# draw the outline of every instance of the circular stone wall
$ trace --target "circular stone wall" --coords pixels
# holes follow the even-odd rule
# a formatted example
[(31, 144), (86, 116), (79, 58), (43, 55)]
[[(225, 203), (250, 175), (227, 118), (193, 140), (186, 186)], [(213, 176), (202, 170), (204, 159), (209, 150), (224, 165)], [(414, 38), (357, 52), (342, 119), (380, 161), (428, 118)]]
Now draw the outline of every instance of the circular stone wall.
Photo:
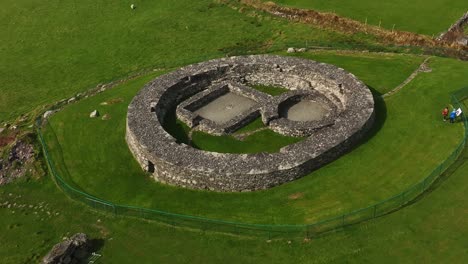
[[(145, 86), (132, 101), (128, 108), (126, 138), (129, 148), (144, 170), (151, 172), (157, 181), (184, 187), (220, 191), (247, 191), (270, 188), (301, 177), (335, 159), (355, 145), (372, 125), (374, 118), (374, 102), (370, 90), (352, 74), (332, 65), (297, 58), (266, 55), (258, 55), (217, 59), (188, 66), (157, 78)], [(265, 125), (276, 132), (286, 135), (308, 137), (300, 142), (284, 147), (276, 153), (234, 154), (203, 151), (184, 144), (180, 144), (164, 130), (162, 124), (169, 110), (176, 108), (179, 118), (191, 126), (213, 134), (224, 134), (232, 132), (260, 116)], [(230, 93), (234, 93), (249, 100), (247, 105), (223, 122), (216, 122), (200, 116), (202, 107), (209, 105), (215, 99)], [(322, 106), (326, 111), (322, 118), (309, 121), (292, 121), (280, 113), (281, 109), (302, 101), (312, 101)], [(247, 87), (251, 85), (280, 86), (291, 90), (281, 95), (274, 97)]]

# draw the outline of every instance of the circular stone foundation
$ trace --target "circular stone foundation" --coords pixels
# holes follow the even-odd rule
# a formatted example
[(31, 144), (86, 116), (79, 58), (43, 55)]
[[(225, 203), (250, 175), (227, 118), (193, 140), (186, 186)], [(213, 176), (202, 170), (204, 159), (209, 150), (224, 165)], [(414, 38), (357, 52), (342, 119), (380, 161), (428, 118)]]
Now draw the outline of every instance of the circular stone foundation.
[(320, 103), (310, 100), (302, 100), (294, 104), (280, 109), (279, 115), (283, 117), (288, 119), (292, 121), (304, 122), (315, 121), (319, 121), (326, 118), (329, 114), (329, 110)]
[[(267, 55), (259, 55), (217, 59), (188, 66), (157, 78), (145, 86), (129, 105), (127, 118), (126, 139), (132, 153), (143, 168), (151, 173), (157, 181), (184, 187), (220, 191), (249, 191), (269, 188), (301, 177), (335, 159), (353, 147), (373, 124), (374, 116), (374, 102), (370, 90), (352, 74), (334, 66), (298, 58)], [(229, 134), (242, 127), (260, 116), (264, 124), (277, 133), (290, 136), (304, 136), (308, 138), (285, 147), (276, 153), (234, 154), (203, 151), (179, 142), (164, 130), (162, 124), (169, 112), (176, 107), (177, 117), (190, 126), (214, 135)], [(253, 84), (286, 88), (290, 91), (275, 97), (250, 88)]]

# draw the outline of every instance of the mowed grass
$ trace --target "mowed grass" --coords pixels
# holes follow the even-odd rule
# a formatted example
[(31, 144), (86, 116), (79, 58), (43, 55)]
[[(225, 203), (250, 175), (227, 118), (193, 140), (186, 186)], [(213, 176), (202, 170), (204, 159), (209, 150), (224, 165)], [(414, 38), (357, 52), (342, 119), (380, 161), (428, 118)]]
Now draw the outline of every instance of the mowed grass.
[(398, 30), (409, 31), (422, 34), (430, 35), (441, 33), (447, 29), (468, 10), (468, 5), (466, 1), (462, 0), (456, 0), (448, 2), (443, 0), (432, 0), (428, 1), (418, 0), (407, 1), (403, 0), (371, 1), (373, 0), (357, 1), (325, 0), (276, 0), (272, 2), (284, 5), (300, 8), (312, 9), (329, 12), (333, 12), (339, 15), (351, 18), (359, 21), (365, 23), (366, 19), (368, 24), (376, 25), (388, 29), (394, 28)]
[(261, 121), (261, 117), (259, 117), (257, 118), (245, 126), (234, 132), (236, 133), (233, 134), (240, 134), (249, 132), (254, 131), (258, 129), (266, 127), (262, 120)]
[[(450, 125), (441, 121), (440, 109), (448, 103), (450, 92), (465, 85), (468, 64), (454, 60), (434, 58), (430, 64), (433, 69), (432, 73), (423, 73), (397, 94), (377, 104), (377, 125), (373, 136), (347, 155), (301, 179), (269, 190), (249, 193), (234, 193), (230, 194), (182, 189), (157, 183), (144, 174), (130, 153), (124, 140), (126, 107), (135, 93), (152, 77), (147, 77), (126, 84), (68, 107), (53, 117), (50, 121), (62, 147), (59, 152), (57, 148), (51, 149), (57, 157), (63, 156), (68, 172), (63, 170), (64, 177), (91, 194), (113, 202), (170, 211), (175, 213), (195, 215), (213, 218), (254, 223), (265, 223), (290, 224), (309, 223), (370, 205), (396, 194), (421, 180), (448, 156), (462, 138), (461, 124)], [(378, 82), (383, 73), (382, 68), (365, 65), (369, 72), (364, 76), (357, 76), (377, 83), (375, 89), (382, 87)], [(111, 116), (110, 120), (91, 119), (87, 116), (95, 109)], [(122, 97), (123, 103), (100, 107), (100, 102)], [(387, 64), (386, 71), (400, 72), (401, 68)], [(53, 142), (52, 133), (46, 133), (47, 140)], [(375, 66), (379, 65), (379, 55), (375, 55)], [(362, 64), (357, 63), (355, 72), (359, 72)], [(447, 71), (451, 73), (450, 83), (446, 78)], [(397, 56), (394, 65), (400, 65)], [(388, 61), (385, 55), (382, 60)]]
[[(411, 72), (417, 69), (423, 58), (418, 56), (409, 56), (401, 54), (388, 54), (376, 57), (374, 54), (356, 53), (343, 51), (338, 53), (334, 51), (319, 51), (294, 55), (306, 58), (332, 64), (340, 67), (351, 72), (356, 75), (372, 89), (375, 94), (384, 94), (398, 86), (401, 82), (407, 78)], [(387, 70), (395, 67), (397, 70)], [(376, 72), (379, 76), (375, 76)]]
[[(84, 232), (98, 242), (94, 250), (103, 255), (98, 263), (272, 263), (449, 263), (466, 263), (468, 259), (466, 248), (468, 241), (468, 227), (466, 223), (466, 213), (468, 209), (468, 178), (466, 174), (468, 163), (456, 163), (454, 172), (444, 176), (434, 189), (415, 203), (397, 212), (332, 233), (306, 241), (300, 239), (267, 241), (267, 237), (248, 238), (182, 229), (175, 229), (152, 222), (144, 221), (134, 218), (116, 217), (92, 211), (87, 207), (67, 198), (48, 177), (39, 180), (19, 181), (0, 188), (0, 257), (3, 264), (38, 263), (53, 245), (61, 241), (63, 237), (79, 232)], [(468, 157), (465, 152), (464, 161)]]
[(130, 2), (75, 0), (68, 0), (41, 2), (30, 0), (3, 0), (0, 12), (0, 84), (0, 122), (14, 118), (46, 104), (72, 96), (95, 86), (147, 68), (168, 68), (232, 54), (258, 52), (262, 50), (259, 46), (282, 45), (287, 41), (339, 47), (366, 46), (375, 44), (371, 36), (347, 36), (334, 32), (328, 32), (299, 24), (292, 24), (280, 19), (274, 19), (270, 16), (250, 16), (212, 0), (191, 1), (187, 0), (133, 1), (138, 9), (130, 10)]
[(261, 85), (251, 85), (252, 88), (257, 90), (268, 94), (273, 96), (277, 96), (282, 94), (288, 91), (288, 89), (280, 87), (271, 86)]
[(292, 137), (280, 135), (269, 129), (266, 129), (255, 133), (246, 137), (244, 140), (239, 140), (230, 135), (216, 136), (210, 135), (206, 133), (198, 131), (194, 132), (192, 136), (192, 145), (199, 149), (215, 152), (226, 153), (250, 153), (267, 152), (271, 153), (278, 152), (283, 147), (303, 140), (305, 138), (299, 137)]
[[(277, 152), (283, 147), (300, 141), (304, 139), (303, 137), (296, 137), (284, 136), (269, 129), (255, 132), (247, 136), (242, 141), (231, 135), (223, 135), (219, 136), (211, 135), (202, 131), (193, 130), (181, 120), (177, 119), (175, 108), (169, 110), (162, 125), (166, 131), (176, 139), (180, 143), (184, 143), (198, 149), (221, 153), (240, 153)], [(265, 127), (260, 117), (259, 117), (236, 132), (237, 134), (252, 131), (259, 128)], [(277, 92), (277, 89), (270, 89), (269, 92)], [(192, 132), (191, 139), (189, 135)]]

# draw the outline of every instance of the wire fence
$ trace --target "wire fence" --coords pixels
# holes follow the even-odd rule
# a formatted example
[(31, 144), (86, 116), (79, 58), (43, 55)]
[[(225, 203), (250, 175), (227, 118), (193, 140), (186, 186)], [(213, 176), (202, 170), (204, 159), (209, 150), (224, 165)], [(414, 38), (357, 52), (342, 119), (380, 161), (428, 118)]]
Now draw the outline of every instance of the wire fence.
[[(458, 121), (464, 124), (464, 137), (451, 154), (428, 175), (424, 179), (400, 193), (394, 196), (370, 206), (315, 223), (299, 225), (283, 225), (253, 224), (212, 219), (194, 216), (177, 214), (169, 212), (114, 203), (89, 194), (74, 183), (69, 175), (64, 162), (59, 142), (49, 123), (37, 120), (37, 130), (39, 138), (50, 173), (58, 186), (71, 198), (92, 207), (97, 210), (106, 212), (116, 215), (127, 216), (158, 221), (170, 226), (206, 231), (226, 233), (245, 236), (263, 237), (267, 239), (300, 237), (309, 238), (350, 225), (373, 219), (399, 209), (414, 200), (431, 187), (432, 183), (448, 169), (458, 158), (465, 147), (468, 131), (467, 119), (464, 113), (466, 108), (462, 101), (468, 98), (468, 86), (455, 92), (451, 97), (452, 103), (455, 108), (461, 107), (463, 111)], [(47, 144), (42, 129), (51, 129), (47, 134)], [(50, 148), (54, 149), (53, 153), (49, 152)]]

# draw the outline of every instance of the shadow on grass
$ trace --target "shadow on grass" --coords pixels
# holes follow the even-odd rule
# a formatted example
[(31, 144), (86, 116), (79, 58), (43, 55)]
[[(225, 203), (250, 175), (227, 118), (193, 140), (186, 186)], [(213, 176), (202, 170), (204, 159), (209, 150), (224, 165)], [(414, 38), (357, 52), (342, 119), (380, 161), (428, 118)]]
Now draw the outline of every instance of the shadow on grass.
[(94, 253), (98, 252), (99, 250), (103, 248), (104, 244), (104, 240), (102, 239), (93, 239), (89, 240), (89, 247), (85, 255), (81, 256), (80, 261), (79, 260), (78, 264), (85, 264), (92, 263), (94, 262), (90, 262), (90, 260)]
[(382, 98), (382, 94), (372, 87), (368, 86), (372, 93), (374, 101), (374, 108), (375, 118), (374, 122), (372, 126), (369, 130), (355, 147), (357, 147), (367, 142), (377, 134), (382, 128), (387, 118), (387, 108), (384, 99)]

